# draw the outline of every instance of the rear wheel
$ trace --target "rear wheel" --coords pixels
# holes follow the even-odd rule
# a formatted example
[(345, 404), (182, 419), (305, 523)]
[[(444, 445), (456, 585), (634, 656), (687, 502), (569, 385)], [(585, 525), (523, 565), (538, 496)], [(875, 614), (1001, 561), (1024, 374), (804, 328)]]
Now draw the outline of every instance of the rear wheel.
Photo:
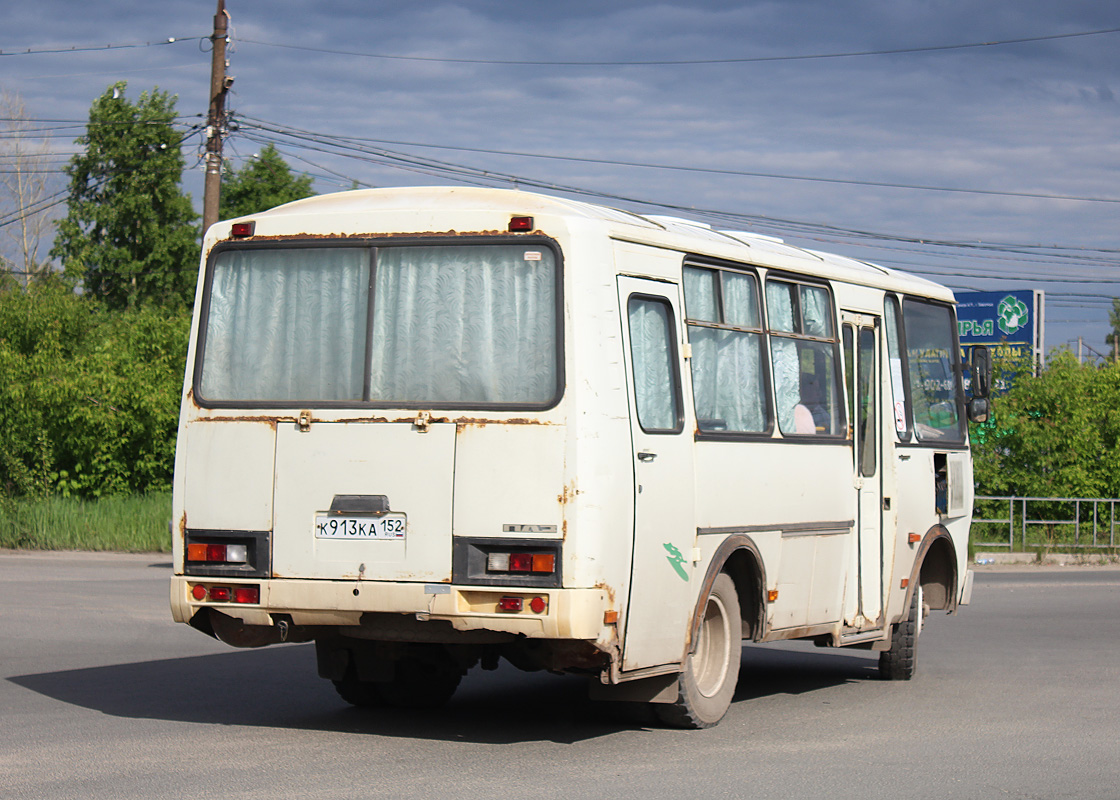
[(370, 708), (384, 705), (381, 694), (378, 689), (378, 684), (372, 682), (359, 680), (356, 676), (354, 666), (350, 665), (343, 679), (332, 681), (338, 694), (349, 704), (362, 708)]
[(462, 676), (458, 668), (450, 661), (413, 658), (409, 657), (396, 662), (393, 680), (375, 685), (384, 703), (392, 707), (414, 709), (433, 709), (444, 705), (456, 691)]
[(879, 673), (882, 678), (888, 680), (908, 680), (913, 677), (916, 667), (916, 645), (921, 630), (924, 614), (922, 591), (920, 583), (912, 594), (910, 606), (905, 620), (893, 626), (891, 648), (880, 653), (879, 662)]
[(360, 680), (353, 662), (349, 665), (343, 679), (332, 681), (339, 695), (348, 703), (362, 708), (389, 707), (413, 709), (431, 709), (440, 707), (450, 699), (460, 683), (462, 672), (457, 663), (441, 650), (417, 646), (411, 654), (391, 661), (382, 662), (377, 681)]
[(704, 604), (694, 652), (688, 656), (678, 682), (678, 698), (673, 704), (654, 704), (654, 710), (661, 721), (671, 726), (696, 729), (709, 727), (719, 722), (728, 710), (737, 684), (742, 644), (742, 629), (740, 608), (734, 583), (726, 573), (721, 573), (717, 578)]

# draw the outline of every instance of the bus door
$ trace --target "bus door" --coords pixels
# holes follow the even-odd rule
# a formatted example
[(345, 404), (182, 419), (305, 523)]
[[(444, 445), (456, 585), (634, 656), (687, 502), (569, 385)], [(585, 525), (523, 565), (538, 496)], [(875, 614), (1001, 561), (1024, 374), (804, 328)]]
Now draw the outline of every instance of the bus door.
[[(877, 626), (882, 613), (882, 596), (883, 553), (882, 544), (881, 417), (879, 342), (880, 318), (874, 315), (842, 311), (841, 315), (846, 384), (850, 415), (853, 446), (853, 483), (857, 497), (856, 550), (858, 585), (854, 606), (850, 602), (845, 615), (846, 621), (860, 628)], [(859, 616), (852, 620), (853, 610)]]
[(695, 524), (693, 512), (693, 429), (686, 423), (687, 411), (683, 399), (680, 352), (682, 337), (677, 286), (663, 282), (619, 276), (618, 285), (623, 347), (629, 400), (633, 475), (634, 522), (631, 579), (626, 613), (623, 658), (624, 671), (681, 661), (686, 627), (693, 611)]

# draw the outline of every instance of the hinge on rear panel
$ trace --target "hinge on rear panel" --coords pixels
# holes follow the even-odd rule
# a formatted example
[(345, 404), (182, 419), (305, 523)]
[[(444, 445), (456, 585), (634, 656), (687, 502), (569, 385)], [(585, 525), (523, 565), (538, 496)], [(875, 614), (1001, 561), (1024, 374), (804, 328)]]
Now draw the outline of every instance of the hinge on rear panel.
[(428, 411), (420, 411), (414, 421), (414, 425), (420, 434), (428, 432), (431, 421), (431, 413)]
[(302, 432), (308, 432), (311, 425), (312, 415), (310, 410), (304, 410), (299, 413), (297, 420), (298, 429)]

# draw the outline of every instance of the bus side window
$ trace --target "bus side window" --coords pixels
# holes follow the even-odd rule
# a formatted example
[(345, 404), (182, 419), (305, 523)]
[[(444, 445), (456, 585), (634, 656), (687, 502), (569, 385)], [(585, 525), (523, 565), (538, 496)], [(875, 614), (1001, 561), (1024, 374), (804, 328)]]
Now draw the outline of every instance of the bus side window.
[(829, 292), (822, 287), (783, 281), (771, 280), (766, 283), (766, 295), (773, 375), (779, 428), (784, 435), (811, 434), (837, 436), (844, 434), (839, 390), (837, 354), (838, 342)]
[(885, 302), (885, 323), (888, 358), (888, 366), (892, 391), (894, 426), (898, 440), (908, 442), (911, 437), (905, 379), (901, 337), (900, 313), (897, 298), (888, 295)]
[(646, 433), (679, 433), (683, 428), (680, 393), (672, 309), (663, 299), (634, 295), (628, 300), (628, 322), (636, 408), (640, 426)]
[(701, 433), (766, 433), (770, 427), (763, 354), (760, 302), (757, 278), (753, 273), (686, 265), (684, 269), (684, 288), (688, 336), (692, 348), (691, 367), (693, 395), (698, 428)]

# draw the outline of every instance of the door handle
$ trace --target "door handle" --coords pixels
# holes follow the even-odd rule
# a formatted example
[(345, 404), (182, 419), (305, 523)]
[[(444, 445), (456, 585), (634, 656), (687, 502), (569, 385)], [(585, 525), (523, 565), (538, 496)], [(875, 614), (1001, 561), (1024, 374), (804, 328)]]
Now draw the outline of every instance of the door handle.
[(637, 454), (638, 459), (643, 462), (648, 462), (652, 461), (657, 457), (656, 453), (646, 451), (642, 451)]

